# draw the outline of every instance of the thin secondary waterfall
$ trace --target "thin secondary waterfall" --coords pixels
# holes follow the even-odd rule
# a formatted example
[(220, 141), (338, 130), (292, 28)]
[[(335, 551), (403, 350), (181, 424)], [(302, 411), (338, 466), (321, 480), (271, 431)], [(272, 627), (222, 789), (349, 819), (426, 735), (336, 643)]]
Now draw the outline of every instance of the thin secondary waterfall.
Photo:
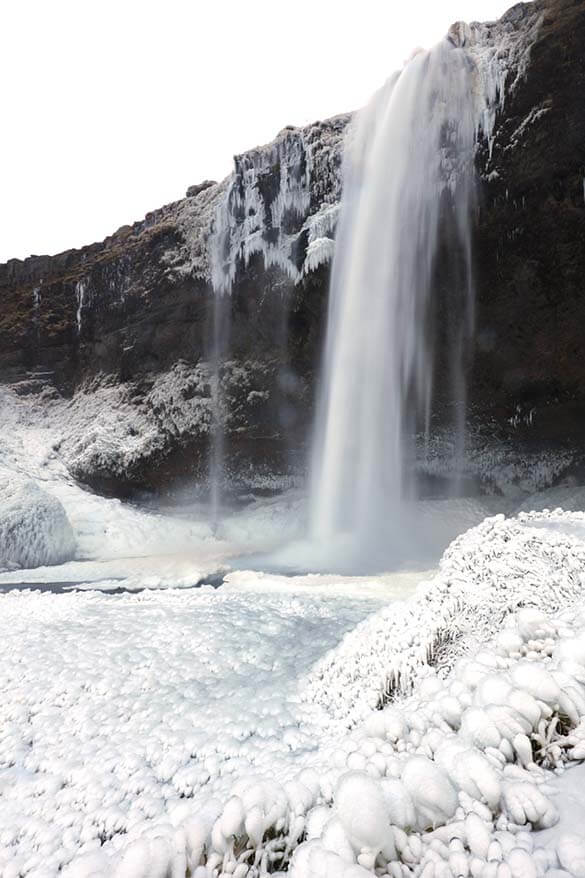
[[(305, 230), (303, 225), (311, 208), (311, 153), (300, 130), (283, 129), (270, 147), (253, 149), (235, 158), (235, 168), (215, 212), (209, 243), (209, 272), (213, 295), (210, 311), (207, 357), (210, 369), (211, 405), (208, 479), (210, 491), (210, 517), (215, 530), (219, 527), (226, 482), (226, 431), (231, 415), (227, 402), (229, 378), (224, 367), (230, 356), (232, 300), (232, 291), (238, 274), (245, 271), (254, 259), (262, 259), (265, 270), (278, 269), (289, 284), (279, 284), (282, 309), (282, 319), (274, 341), (282, 356), (282, 392), (291, 378), (286, 362), (286, 291), (301, 280), (306, 272), (318, 266), (332, 243), (326, 236), (330, 228), (330, 218), (320, 217), (320, 222)], [(300, 243), (306, 239), (308, 244), (305, 264), (299, 261)], [(287, 418), (286, 403), (282, 405), (283, 430)], [(270, 308), (266, 307), (266, 316), (270, 320)]]
[[(428, 430), (436, 390), (457, 411), (452, 427), (461, 452), (464, 427), (465, 354), (473, 322), (473, 293), (471, 263), (471, 223), (474, 201), (473, 159), (477, 130), (474, 66), (465, 51), (446, 39), (430, 52), (420, 52), (378, 92), (354, 124), (346, 148), (343, 197), (332, 275), (326, 344), (313, 451), (310, 513), (312, 540), (335, 558), (341, 549), (361, 570), (407, 557), (416, 523), (409, 515), (409, 501), (416, 496), (414, 433)], [(435, 323), (437, 273), (447, 280), (446, 310)], [(451, 326), (447, 338), (440, 337), (448, 350), (437, 350), (435, 329), (438, 324)], [(441, 372), (441, 388), (435, 386), (435, 362), (449, 363)]]
[(228, 357), (231, 331), (231, 286), (228, 282), (224, 267), (226, 243), (225, 224), (225, 207), (222, 202), (216, 213), (214, 232), (210, 242), (210, 261), (213, 298), (208, 318), (208, 350), (207, 354), (210, 370), (211, 407), (209, 452), (208, 461), (209, 513), (212, 530), (216, 532), (220, 526), (222, 515), (222, 506), (225, 483), (225, 442), (226, 408), (222, 367)]
[(227, 354), (229, 343), (230, 323), (228, 317), (231, 310), (230, 295), (217, 291), (214, 296), (212, 322), (210, 359), (211, 371), (211, 438), (209, 460), (210, 520), (212, 528), (216, 532), (221, 521), (222, 499), (225, 477), (225, 404), (221, 368)]

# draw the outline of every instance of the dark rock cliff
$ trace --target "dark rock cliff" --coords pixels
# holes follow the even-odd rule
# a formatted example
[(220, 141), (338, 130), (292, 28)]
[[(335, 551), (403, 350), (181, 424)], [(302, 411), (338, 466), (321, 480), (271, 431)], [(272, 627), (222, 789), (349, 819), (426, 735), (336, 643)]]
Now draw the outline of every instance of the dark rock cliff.
[(544, 439), (584, 438), (585, 434), (585, 361), (582, 355), (582, 330), (585, 320), (585, 59), (585, 4), (580, 0), (551, 0), (534, 4), (543, 11), (543, 21), (531, 49), (528, 70), (507, 98), (496, 128), (491, 162), (484, 153), (482, 207), (477, 236), (478, 327), (472, 396), (481, 410), (501, 423), (511, 418), (519, 431)]
[[(43, 393), (51, 404), (60, 401), (64, 452), (73, 475), (99, 489), (123, 495), (148, 487), (161, 488), (186, 474), (205, 479), (211, 426), (212, 344), (214, 312), (210, 237), (222, 214), (236, 225), (223, 244), (235, 270), (234, 287), (221, 293), (223, 311), (229, 311), (229, 344), (220, 373), (227, 413), (228, 457), (234, 456), (230, 469), (268, 477), (287, 475), (305, 438), (322, 330), (328, 266), (319, 262), (314, 243), (332, 244), (334, 222), (326, 215), (339, 204), (341, 145), (348, 115), (300, 129), (284, 129), (273, 143), (235, 158), (235, 172), (226, 181), (189, 187), (187, 198), (149, 214), (144, 221), (122, 228), (102, 243), (54, 256), (13, 260), (0, 267), (0, 379), (21, 395)], [(255, 206), (246, 210), (246, 235), (237, 237), (242, 217), (229, 213), (243, 190), (251, 191)], [(254, 235), (261, 244), (245, 248)], [(279, 224), (269, 221), (276, 208)]]
[[(220, 375), (225, 400), (228, 471), (244, 474), (243, 480), (302, 471), (324, 326), (329, 266), (340, 194), (343, 139), (349, 115), (299, 129), (284, 129), (273, 143), (235, 158), (235, 171), (226, 181), (190, 187), (185, 199), (148, 215), (144, 221), (122, 228), (102, 243), (51, 257), (34, 257), (0, 266), (0, 379), (20, 394), (42, 393), (63, 411), (63, 449), (73, 474), (98, 488), (121, 493), (168, 485), (177, 475), (205, 476), (211, 420), (213, 286), (223, 291), (222, 308), (231, 328)], [(481, 59), (491, 47), (505, 93), (503, 105), (494, 99), (495, 125), (490, 139), (479, 148), (480, 208), (476, 233), (477, 333), (469, 391), (472, 425), (497, 444), (571, 446), (572, 462), (578, 461), (585, 427), (585, 362), (580, 351), (585, 309), (585, 4), (580, 0), (537, 0), (514, 7), (500, 22), (476, 27), (472, 51)]]

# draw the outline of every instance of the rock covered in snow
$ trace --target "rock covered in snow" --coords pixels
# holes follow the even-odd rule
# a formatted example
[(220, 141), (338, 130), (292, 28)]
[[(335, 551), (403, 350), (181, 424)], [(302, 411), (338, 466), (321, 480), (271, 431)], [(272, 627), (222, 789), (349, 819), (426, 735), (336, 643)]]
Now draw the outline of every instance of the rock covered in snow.
[(76, 543), (73, 531), (61, 502), (41, 489), (37, 483), (12, 471), (0, 471), (0, 568), (28, 568), (61, 563), (71, 559), (75, 554)]

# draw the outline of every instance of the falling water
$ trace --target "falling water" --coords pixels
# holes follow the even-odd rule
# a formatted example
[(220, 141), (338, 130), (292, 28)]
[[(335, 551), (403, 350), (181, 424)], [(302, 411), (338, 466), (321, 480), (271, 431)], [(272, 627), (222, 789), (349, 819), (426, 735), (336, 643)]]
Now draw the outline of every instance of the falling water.
[[(225, 483), (225, 434), (226, 420), (229, 415), (225, 397), (225, 379), (222, 368), (230, 353), (232, 301), (231, 294), (238, 270), (246, 268), (255, 257), (261, 256), (266, 270), (275, 267), (288, 279), (290, 285), (300, 282), (305, 268), (298, 265), (299, 242), (308, 235), (309, 251), (306, 264), (313, 270), (323, 259), (323, 255), (332, 244), (326, 236), (329, 226), (326, 221), (307, 232), (302, 230), (311, 206), (311, 151), (304, 139), (303, 132), (288, 128), (283, 130), (269, 147), (253, 149), (235, 158), (235, 169), (215, 213), (212, 232), (209, 241), (210, 275), (213, 292), (213, 304), (208, 336), (209, 359), (211, 376), (211, 437), (209, 461), (210, 515), (215, 530), (220, 523), (223, 487)], [(292, 383), (284, 354), (281, 377), (283, 396)], [(283, 296), (281, 332), (283, 338), (274, 340), (286, 352), (285, 334), (286, 300)], [(288, 416), (283, 405), (283, 420)]]
[(37, 344), (40, 342), (40, 326), (41, 290), (38, 286), (33, 289), (32, 297), (33, 295), (33, 322)]
[[(435, 388), (435, 360), (448, 360), (450, 378), (442, 380), (441, 399), (449, 398), (458, 413), (453, 427), (461, 450), (464, 425), (465, 355), (473, 320), (470, 219), (474, 202), (473, 160), (477, 117), (474, 94), (474, 68), (466, 53), (446, 39), (430, 52), (419, 52), (374, 98), (355, 123), (346, 148), (343, 199), (331, 284), (326, 346), (313, 452), (311, 498), (311, 529), (313, 541), (335, 557), (340, 548), (356, 567), (381, 566), (406, 557), (414, 548), (416, 524), (410, 513), (417, 486), (413, 470), (415, 431), (429, 428)], [(434, 311), (437, 307), (435, 292), (439, 260), (442, 276), (448, 277), (448, 315), (441, 313), (438, 323), (450, 325), (447, 351), (436, 351)]]
[(230, 203), (232, 187), (230, 187), (223, 201), (218, 205), (214, 220), (213, 230), (209, 243), (210, 272), (213, 297), (209, 314), (207, 340), (210, 371), (211, 405), (210, 438), (208, 463), (209, 509), (210, 523), (213, 531), (217, 532), (221, 524), (223, 495), (225, 479), (225, 443), (226, 405), (222, 372), (222, 366), (228, 357), (231, 332), (231, 292), (235, 260), (229, 258), (229, 235)]
[(212, 529), (216, 532), (221, 522), (222, 496), (225, 474), (225, 404), (221, 370), (228, 349), (230, 326), (228, 316), (231, 311), (231, 301), (229, 295), (216, 290), (214, 294), (213, 305), (210, 360), (211, 370), (211, 437), (209, 463), (210, 517)]
[(87, 284), (85, 279), (81, 279), (76, 283), (75, 292), (76, 302), (77, 306), (76, 313), (76, 323), (78, 336), (81, 336), (83, 311), (85, 304), (85, 299)]

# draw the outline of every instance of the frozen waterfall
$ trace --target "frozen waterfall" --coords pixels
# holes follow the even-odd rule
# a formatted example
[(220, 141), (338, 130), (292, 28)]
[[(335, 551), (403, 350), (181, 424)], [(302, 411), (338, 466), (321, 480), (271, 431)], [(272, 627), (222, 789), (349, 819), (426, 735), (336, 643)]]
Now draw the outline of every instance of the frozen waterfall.
[[(446, 39), (430, 51), (415, 54), (400, 74), (390, 79), (355, 120), (346, 145), (342, 207), (332, 274), (326, 343), (313, 447), (310, 514), (312, 542), (337, 565), (372, 570), (405, 559), (418, 550), (418, 527), (409, 502), (418, 495), (414, 468), (414, 434), (428, 432), (436, 390), (454, 412), (452, 427), (461, 454), (464, 434), (465, 368), (473, 322), (473, 291), (471, 261), (471, 230), (475, 191), (473, 159), (478, 117), (475, 65), (465, 51)], [(442, 278), (447, 278), (447, 314), (441, 313), (439, 323), (450, 328), (440, 350), (434, 319), (438, 304), (435, 287), (439, 265)], [(435, 387), (438, 361), (448, 364), (440, 371), (441, 388)]]

